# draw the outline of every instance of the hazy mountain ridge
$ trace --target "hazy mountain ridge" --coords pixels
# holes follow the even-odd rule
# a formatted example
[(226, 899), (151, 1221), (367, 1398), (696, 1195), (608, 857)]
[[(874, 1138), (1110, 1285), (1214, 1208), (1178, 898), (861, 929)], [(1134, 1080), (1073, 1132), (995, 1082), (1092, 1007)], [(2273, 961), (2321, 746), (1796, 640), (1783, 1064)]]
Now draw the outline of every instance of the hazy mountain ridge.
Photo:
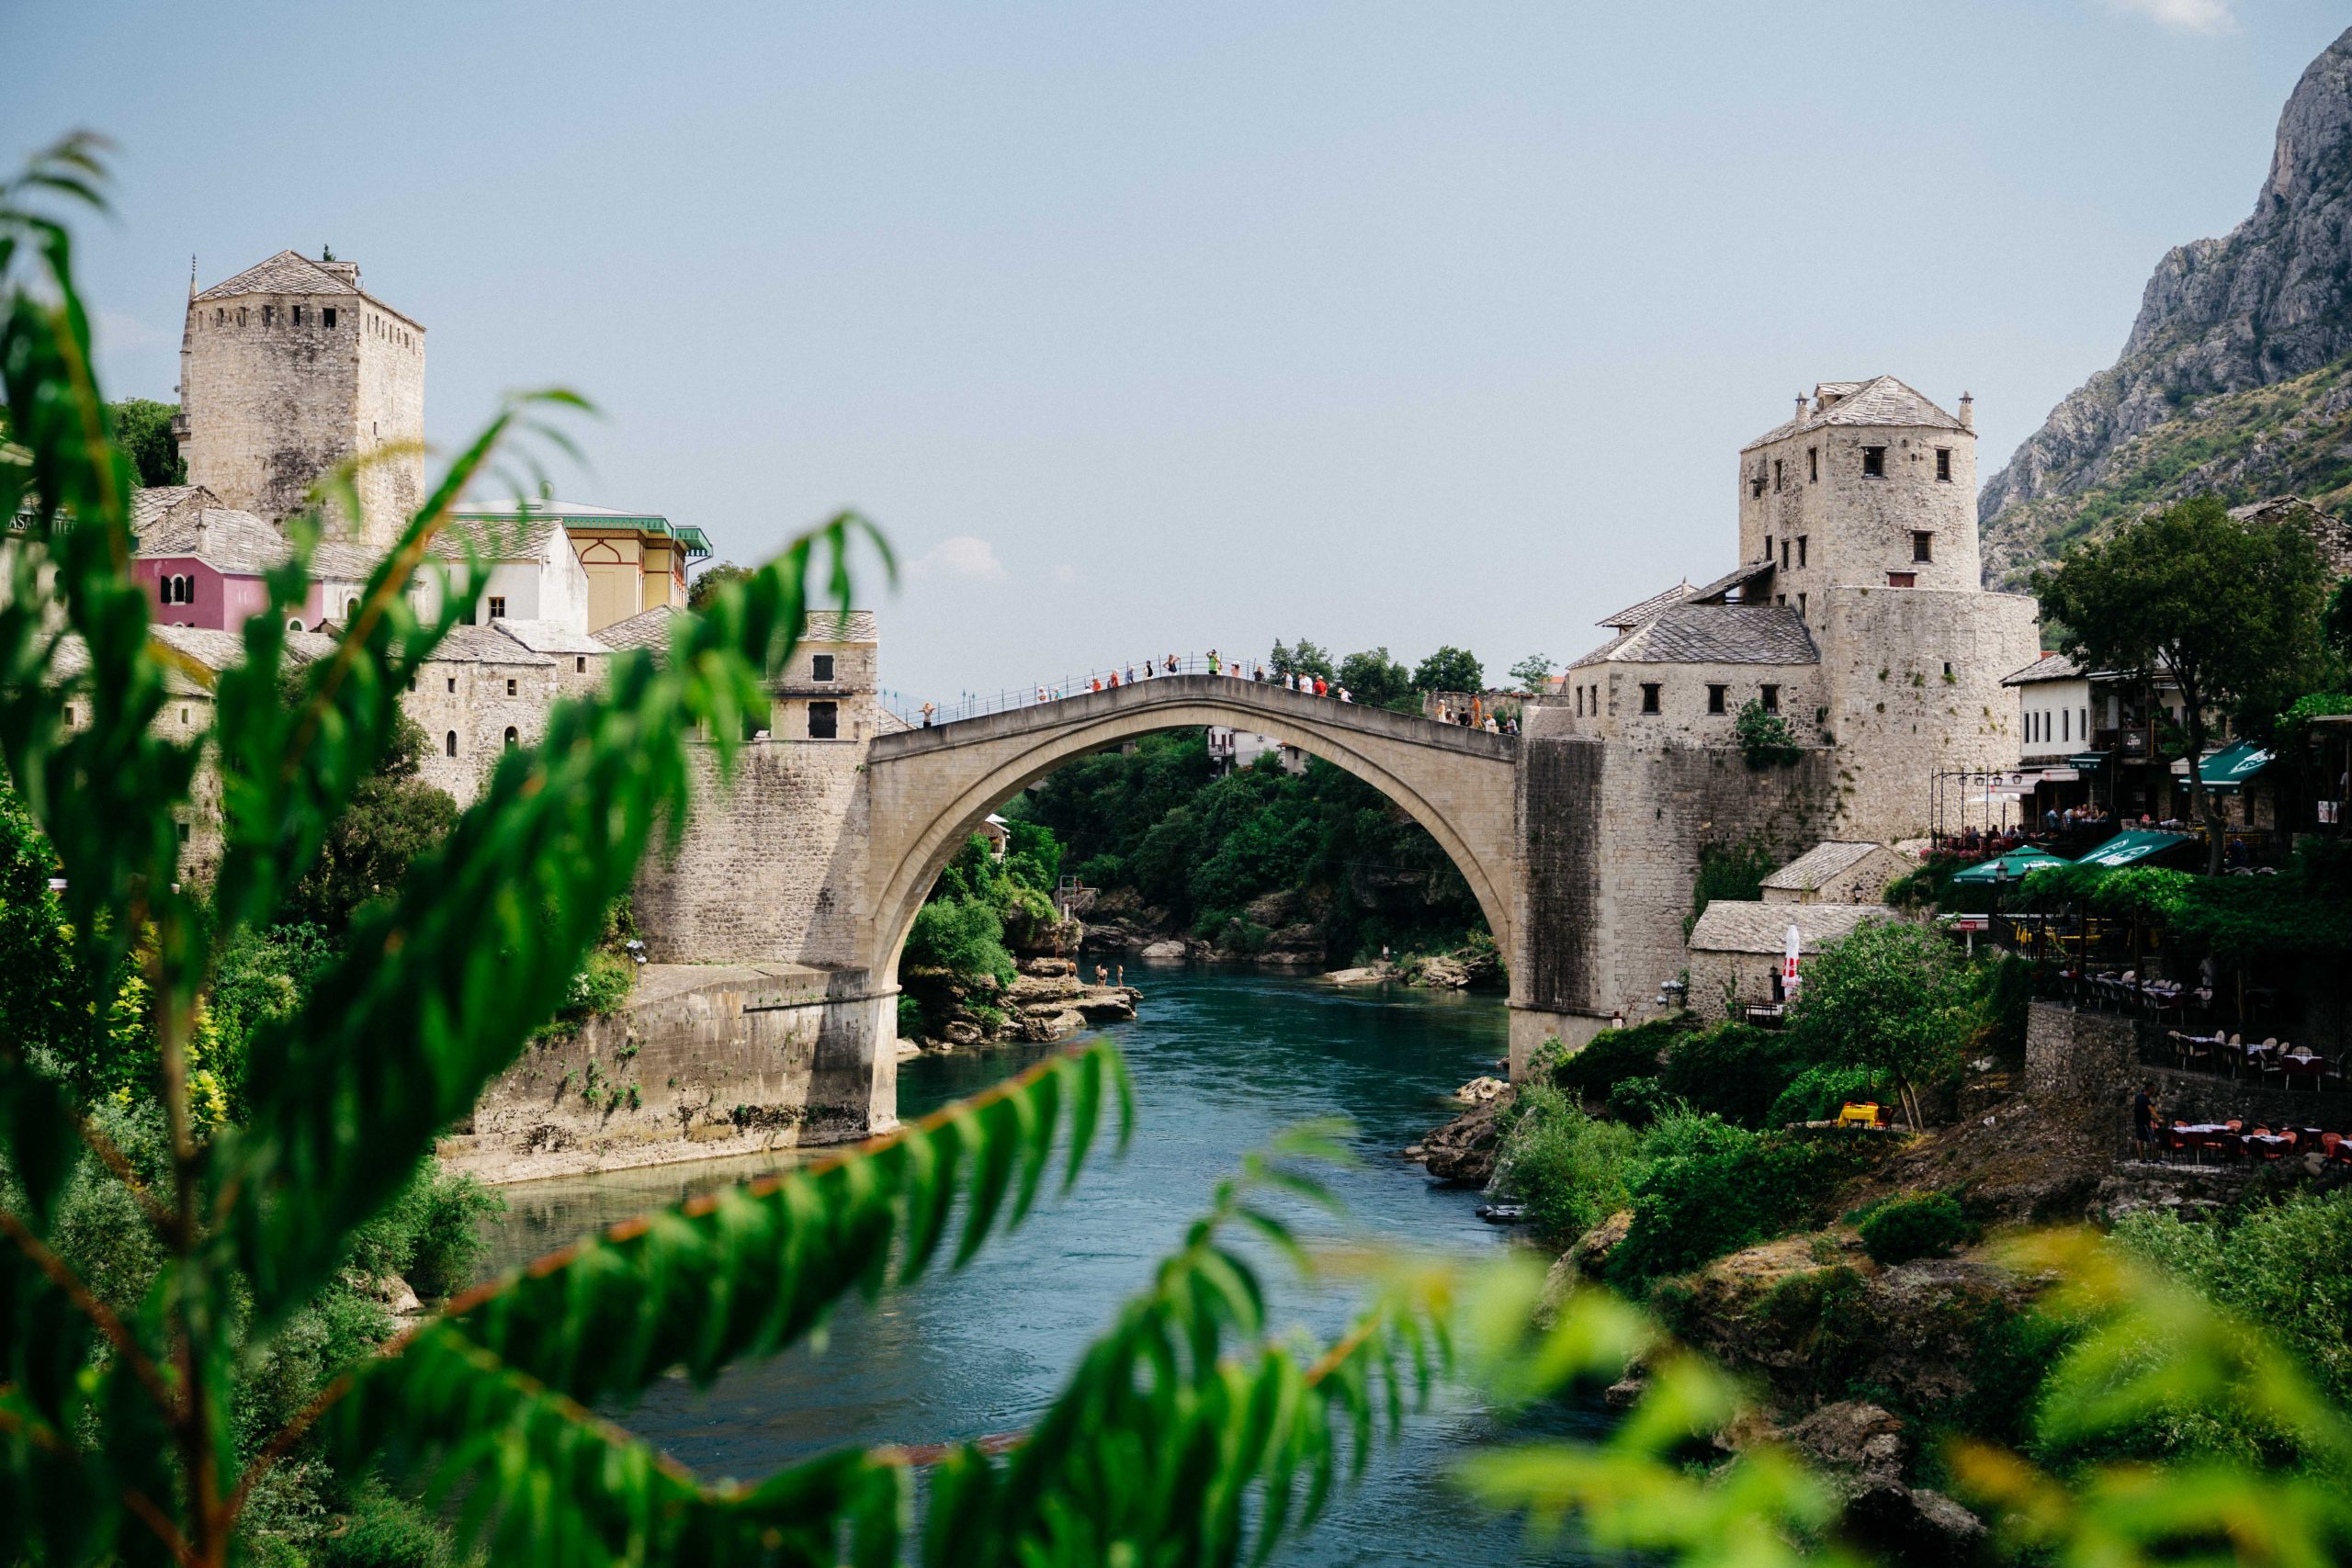
[[(2252, 215), (2227, 236), (2176, 247), (2157, 265), (2120, 359), (2064, 400), (1984, 487), (1980, 498), (1988, 582), (2010, 582), (2066, 541), (2137, 505), (2214, 489), (2239, 502), (2294, 486), (2265, 476), (2290, 472), (2328, 475), (2317, 434), (2342, 417), (2301, 400), (2341, 395), (2342, 377), (2314, 376), (2352, 355), (2352, 28), (2346, 31), (2308, 67), (2282, 112), (2271, 167)], [(2280, 397), (2239, 404), (2235, 395), (2278, 388)]]

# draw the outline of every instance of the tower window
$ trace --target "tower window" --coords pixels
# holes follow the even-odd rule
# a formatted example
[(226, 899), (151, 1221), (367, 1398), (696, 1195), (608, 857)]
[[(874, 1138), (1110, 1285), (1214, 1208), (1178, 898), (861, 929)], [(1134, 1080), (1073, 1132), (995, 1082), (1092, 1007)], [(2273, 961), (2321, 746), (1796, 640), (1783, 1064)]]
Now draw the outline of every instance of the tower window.
[(505, 694), (510, 697), (517, 695), (517, 680), (510, 677), (505, 680)]
[(445, 738), (445, 755), (454, 759), (458, 754), (458, 737), (456, 731), (448, 731)]
[(1942, 663), (1942, 674), (1947, 679), (1953, 678), (1953, 669), (1951, 663), (1947, 660)]
[(220, 326), (225, 324), (225, 310), (221, 308), (216, 308), (215, 316), (215, 325)]
[(1797, 596), (1797, 606), (1801, 619), (1806, 615), (1807, 594), (1801, 591)]
[(1783, 490), (1783, 461), (1775, 457), (1772, 462), (1772, 489), (1776, 493)]
[(322, 310), (323, 326), (328, 329), (334, 329), (337, 324), (337, 309), (334, 307), (324, 307)]
[(575, 673), (584, 674), (587, 671), (586, 655), (580, 655), (575, 657)]
[(1818, 447), (1809, 447), (1807, 452), (1808, 461), (1808, 482), (1818, 482)]
[(1933, 561), (1932, 547), (1933, 534), (1929, 531), (1914, 531), (1912, 535), (1913, 560), (1917, 563), (1929, 563)]
[(808, 736), (812, 739), (836, 739), (838, 728), (838, 705), (835, 702), (811, 702), (808, 711)]
[(1781, 543), (1780, 567), (1784, 570), (1789, 568), (1791, 556), (1791, 543), (1789, 539), (1783, 538)]
[(1886, 448), (1883, 446), (1864, 446), (1862, 450), (1862, 473), (1865, 478), (1882, 479), (1885, 477), (1885, 457)]
[(1774, 554), (1774, 542), (1771, 536), (1766, 536), (1764, 539), (1763, 552), (1761, 558), (1767, 561), (1772, 560)]
[(1764, 711), (1768, 713), (1777, 714), (1780, 709), (1780, 697), (1781, 688), (1776, 684), (1765, 684), (1760, 687), (1759, 696), (1760, 704)]
[(446, 688), (447, 693), (455, 694), (457, 690), (457, 682), (454, 676), (446, 678)]
[(1796, 566), (1801, 569), (1807, 565), (1807, 550), (1809, 536), (1798, 536), (1796, 541), (1797, 548)]
[(274, 306), (265, 304), (261, 309), (262, 323), (266, 328), (273, 324), (274, 315)]
[(1585, 687), (1580, 684), (1576, 689), (1576, 716), (1586, 716)]
[(517, 749), (519, 743), (517, 728), (510, 726), (505, 728), (503, 735), (504, 749), (511, 750)]
[(1722, 683), (1709, 683), (1707, 687), (1708, 696), (1708, 713), (1720, 714), (1726, 712), (1727, 686)]
[(488, 601), (488, 615), (492, 619), (506, 617), (506, 599), (503, 596), (491, 596)]
[(1642, 694), (1642, 712), (1645, 714), (1657, 714), (1660, 712), (1661, 682), (1644, 682), (1641, 686)]
[(1892, 588), (1910, 588), (1916, 586), (1916, 573), (1891, 571), (1887, 575), (1887, 585)]
[(1763, 494), (1766, 482), (1766, 470), (1760, 462), (1750, 482), (1752, 497), (1759, 498)]
[(1951, 450), (1948, 448), (1938, 448), (1935, 453), (1936, 464), (1936, 478), (1939, 481), (1949, 482), (1952, 479)]
[(832, 682), (835, 678), (835, 655), (819, 654), (811, 657), (812, 679), (817, 682)]
[(303, 321), (303, 314), (304, 307), (296, 305), (291, 308), (292, 313), (291, 317), (293, 324), (300, 326)]

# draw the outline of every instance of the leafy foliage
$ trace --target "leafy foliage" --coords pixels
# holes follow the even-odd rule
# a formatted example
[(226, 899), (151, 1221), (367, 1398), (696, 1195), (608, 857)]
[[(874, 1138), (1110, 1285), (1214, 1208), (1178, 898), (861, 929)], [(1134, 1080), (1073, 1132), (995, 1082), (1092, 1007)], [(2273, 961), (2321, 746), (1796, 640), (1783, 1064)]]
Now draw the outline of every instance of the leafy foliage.
[(1767, 711), (1760, 700), (1752, 698), (1743, 705), (1734, 719), (1734, 736), (1747, 766), (1754, 771), (1792, 764), (1803, 755), (1791, 727), (1779, 715)]
[(1653, 1077), (1658, 1072), (1662, 1053), (1689, 1032), (1690, 1024), (1673, 1020), (1657, 1020), (1625, 1029), (1600, 1031), (1579, 1051), (1561, 1060), (1552, 1073), (1556, 1083), (1588, 1100), (1605, 1100), (1617, 1083), (1631, 1077)]
[(1667, 1096), (1751, 1129), (1767, 1124), (1774, 1104), (1807, 1065), (1801, 1046), (1790, 1033), (1736, 1023), (1724, 1023), (1682, 1036), (1670, 1047), (1657, 1078)]
[(1270, 656), (1270, 669), (1276, 677), (1298, 674), (1322, 677), (1328, 680), (1335, 674), (1335, 669), (1328, 651), (1305, 638), (1300, 638), (1295, 644), (1287, 646), (1278, 639), (1273, 645)]
[(752, 574), (752, 570), (729, 560), (712, 564), (698, 574), (689, 585), (686, 609), (698, 614), (727, 584), (742, 582)]
[(1866, 1168), (1879, 1152), (1855, 1141), (1748, 1132), (1709, 1113), (1685, 1110), (1660, 1116), (1643, 1140), (1640, 1164), (1629, 1180), (1633, 1224), (1609, 1262), (1612, 1276), (1632, 1284), (1695, 1267), (1715, 1258), (1781, 1234), (1811, 1215), (1838, 1183)]
[(1467, 650), (1449, 645), (1443, 645), (1421, 660), (1413, 672), (1413, 685), (1420, 692), (1457, 692), (1476, 693), (1484, 690), (1484, 673), (1479, 660)]
[(1685, 938), (1713, 900), (1753, 901), (1760, 897), (1762, 880), (1777, 869), (1776, 858), (1764, 844), (1753, 839), (1729, 843), (1709, 843), (1700, 846), (1692, 896), (1692, 910), (1684, 926)]
[(1550, 677), (1557, 661), (1544, 654), (1536, 653), (1529, 656), (1511, 666), (1508, 672), (1520, 690), (1530, 693), (1540, 692)]
[(1563, 1246), (1623, 1206), (1637, 1140), (1632, 1130), (1620, 1123), (1592, 1118), (1558, 1089), (1540, 1082), (1520, 1087), (1511, 1109), (1512, 1122), (1498, 1149), (1493, 1189), (1524, 1202), (1528, 1219), (1540, 1235)]
[(1888, 1072), (1900, 1086), (1930, 1083), (1956, 1072), (1964, 1051), (1983, 1026), (1979, 988), (1955, 948), (1937, 931), (1905, 923), (1877, 922), (1865, 924), (1808, 961), (1790, 1031), (1808, 1059)]
[(2163, 924), (2176, 940), (2205, 948), (2224, 960), (2240, 962), (2270, 953), (2340, 953), (2352, 951), (2352, 906), (2338, 870), (2320, 858), (2324, 851), (2306, 849), (2286, 875), (2256, 878), (2210, 877), (2161, 867), (2135, 866), (2107, 868), (2078, 863), (2038, 869), (2029, 874), (2023, 889), (2030, 898), (2047, 903), (2075, 903), (2100, 913)]
[(1385, 645), (1349, 655), (1340, 662), (1336, 677), (1359, 705), (1418, 713), (1420, 709), (1409, 670), (1391, 657)]
[(171, 433), (171, 423), (178, 412), (176, 406), (142, 399), (127, 399), (107, 404), (113, 426), (113, 440), (131, 463), (137, 484), (143, 488), (186, 484), (187, 471)]
[[(2076, 545), (2056, 569), (2035, 575), (2045, 615), (2064, 626), (2064, 649), (2088, 667), (2166, 676), (2177, 685), (2183, 704), (2183, 756), (2200, 757), (2208, 749), (2210, 713), (2234, 712), (2244, 733), (2260, 733), (2294, 697), (2320, 684), (2324, 674), (2319, 621), (2325, 570), (2307, 526), (2296, 520), (2240, 522), (2213, 496), (2199, 496), (2143, 518), (2109, 537)], [(2210, 872), (2220, 873), (2223, 850), (2218, 811), (2196, 768), (2188, 772), (2193, 815), (2210, 825)]]
[(1944, 1192), (1899, 1195), (1872, 1208), (1857, 1227), (1866, 1251), (1878, 1263), (1892, 1266), (1918, 1258), (1945, 1255), (1969, 1239), (1973, 1231), (1957, 1200)]

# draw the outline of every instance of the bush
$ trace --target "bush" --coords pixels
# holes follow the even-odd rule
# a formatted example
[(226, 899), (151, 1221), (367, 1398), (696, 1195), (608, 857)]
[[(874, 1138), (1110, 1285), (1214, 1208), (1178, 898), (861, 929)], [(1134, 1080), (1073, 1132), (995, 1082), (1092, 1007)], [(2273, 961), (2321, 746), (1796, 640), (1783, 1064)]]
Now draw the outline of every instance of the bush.
[(1549, 1085), (1532, 1083), (1522, 1086), (1512, 1105), (1512, 1121), (1498, 1152), (1493, 1189), (1524, 1204), (1529, 1221), (1544, 1239), (1563, 1246), (1623, 1206), (1638, 1139), (1628, 1127), (1588, 1116), (1570, 1096)]
[(1818, 1139), (1747, 1131), (1708, 1113), (1677, 1109), (1660, 1116), (1641, 1145), (1641, 1164), (1628, 1185), (1634, 1221), (1626, 1237), (1611, 1257), (1611, 1274), (1635, 1285), (1659, 1275), (1681, 1272), (1786, 1231), (1804, 1219), (1836, 1186), (1879, 1158), (1883, 1150), (1859, 1140)]
[(1657, 1077), (1634, 1077), (1619, 1080), (1610, 1091), (1607, 1107), (1610, 1113), (1632, 1126), (1644, 1128), (1679, 1104), (1664, 1089)]
[(341, 1528), (322, 1538), (312, 1558), (315, 1568), (439, 1568), (452, 1560), (448, 1537), (439, 1521), (424, 1508), (372, 1485), (355, 1495), (349, 1516)]
[(1786, 721), (1764, 708), (1759, 699), (1749, 699), (1735, 717), (1734, 733), (1748, 768), (1758, 771), (1796, 762), (1802, 755), (1793, 732)]
[(1944, 1192), (1900, 1196), (1877, 1206), (1861, 1221), (1858, 1230), (1865, 1248), (1873, 1260), (1889, 1267), (1918, 1258), (1946, 1255), (1969, 1239), (1973, 1231), (1956, 1199)]
[(922, 1037), (925, 1028), (925, 1021), (922, 1006), (917, 998), (910, 995), (901, 994), (897, 1004), (897, 1031), (901, 1039), (918, 1039)]
[(1012, 955), (1003, 944), (1003, 920), (996, 909), (976, 900), (935, 898), (918, 911), (903, 952), (906, 963), (944, 970), (964, 980), (991, 976), (1000, 986), (1011, 986), (1016, 973)]
[(1588, 1100), (1604, 1100), (1622, 1079), (1634, 1077), (1653, 1077), (1658, 1072), (1660, 1054), (1687, 1032), (1687, 1025), (1672, 1021), (1654, 1021), (1629, 1029), (1601, 1031), (1579, 1051), (1566, 1057), (1554, 1069), (1554, 1082)]
[(1658, 1080), (1663, 1093), (1745, 1127), (1764, 1125), (1776, 1100), (1806, 1066), (1797, 1043), (1788, 1034), (1737, 1023), (1725, 1023), (1679, 1038), (1668, 1050)]
[(1791, 1123), (1834, 1119), (1847, 1102), (1871, 1100), (1871, 1076), (1865, 1069), (1830, 1065), (1815, 1065), (1802, 1071), (1775, 1100), (1766, 1118), (1767, 1126), (1784, 1127)]

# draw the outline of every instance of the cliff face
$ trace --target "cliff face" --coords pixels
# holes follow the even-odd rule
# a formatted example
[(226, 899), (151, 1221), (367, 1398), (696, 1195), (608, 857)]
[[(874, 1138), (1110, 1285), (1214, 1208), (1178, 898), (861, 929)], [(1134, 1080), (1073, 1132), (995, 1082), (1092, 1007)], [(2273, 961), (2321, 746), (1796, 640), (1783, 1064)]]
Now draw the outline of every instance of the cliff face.
[(2120, 360), (2067, 398), (1984, 489), (1979, 501), (1987, 581), (2010, 582), (2092, 524), (2068, 503), (2129, 478), (2134, 439), (2198, 412), (2199, 401), (2294, 381), (2352, 354), (2352, 29), (2348, 29), (2306, 70), (2282, 113), (2269, 174), (2251, 216), (2229, 235), (2177, 247), (2156, 266)]

